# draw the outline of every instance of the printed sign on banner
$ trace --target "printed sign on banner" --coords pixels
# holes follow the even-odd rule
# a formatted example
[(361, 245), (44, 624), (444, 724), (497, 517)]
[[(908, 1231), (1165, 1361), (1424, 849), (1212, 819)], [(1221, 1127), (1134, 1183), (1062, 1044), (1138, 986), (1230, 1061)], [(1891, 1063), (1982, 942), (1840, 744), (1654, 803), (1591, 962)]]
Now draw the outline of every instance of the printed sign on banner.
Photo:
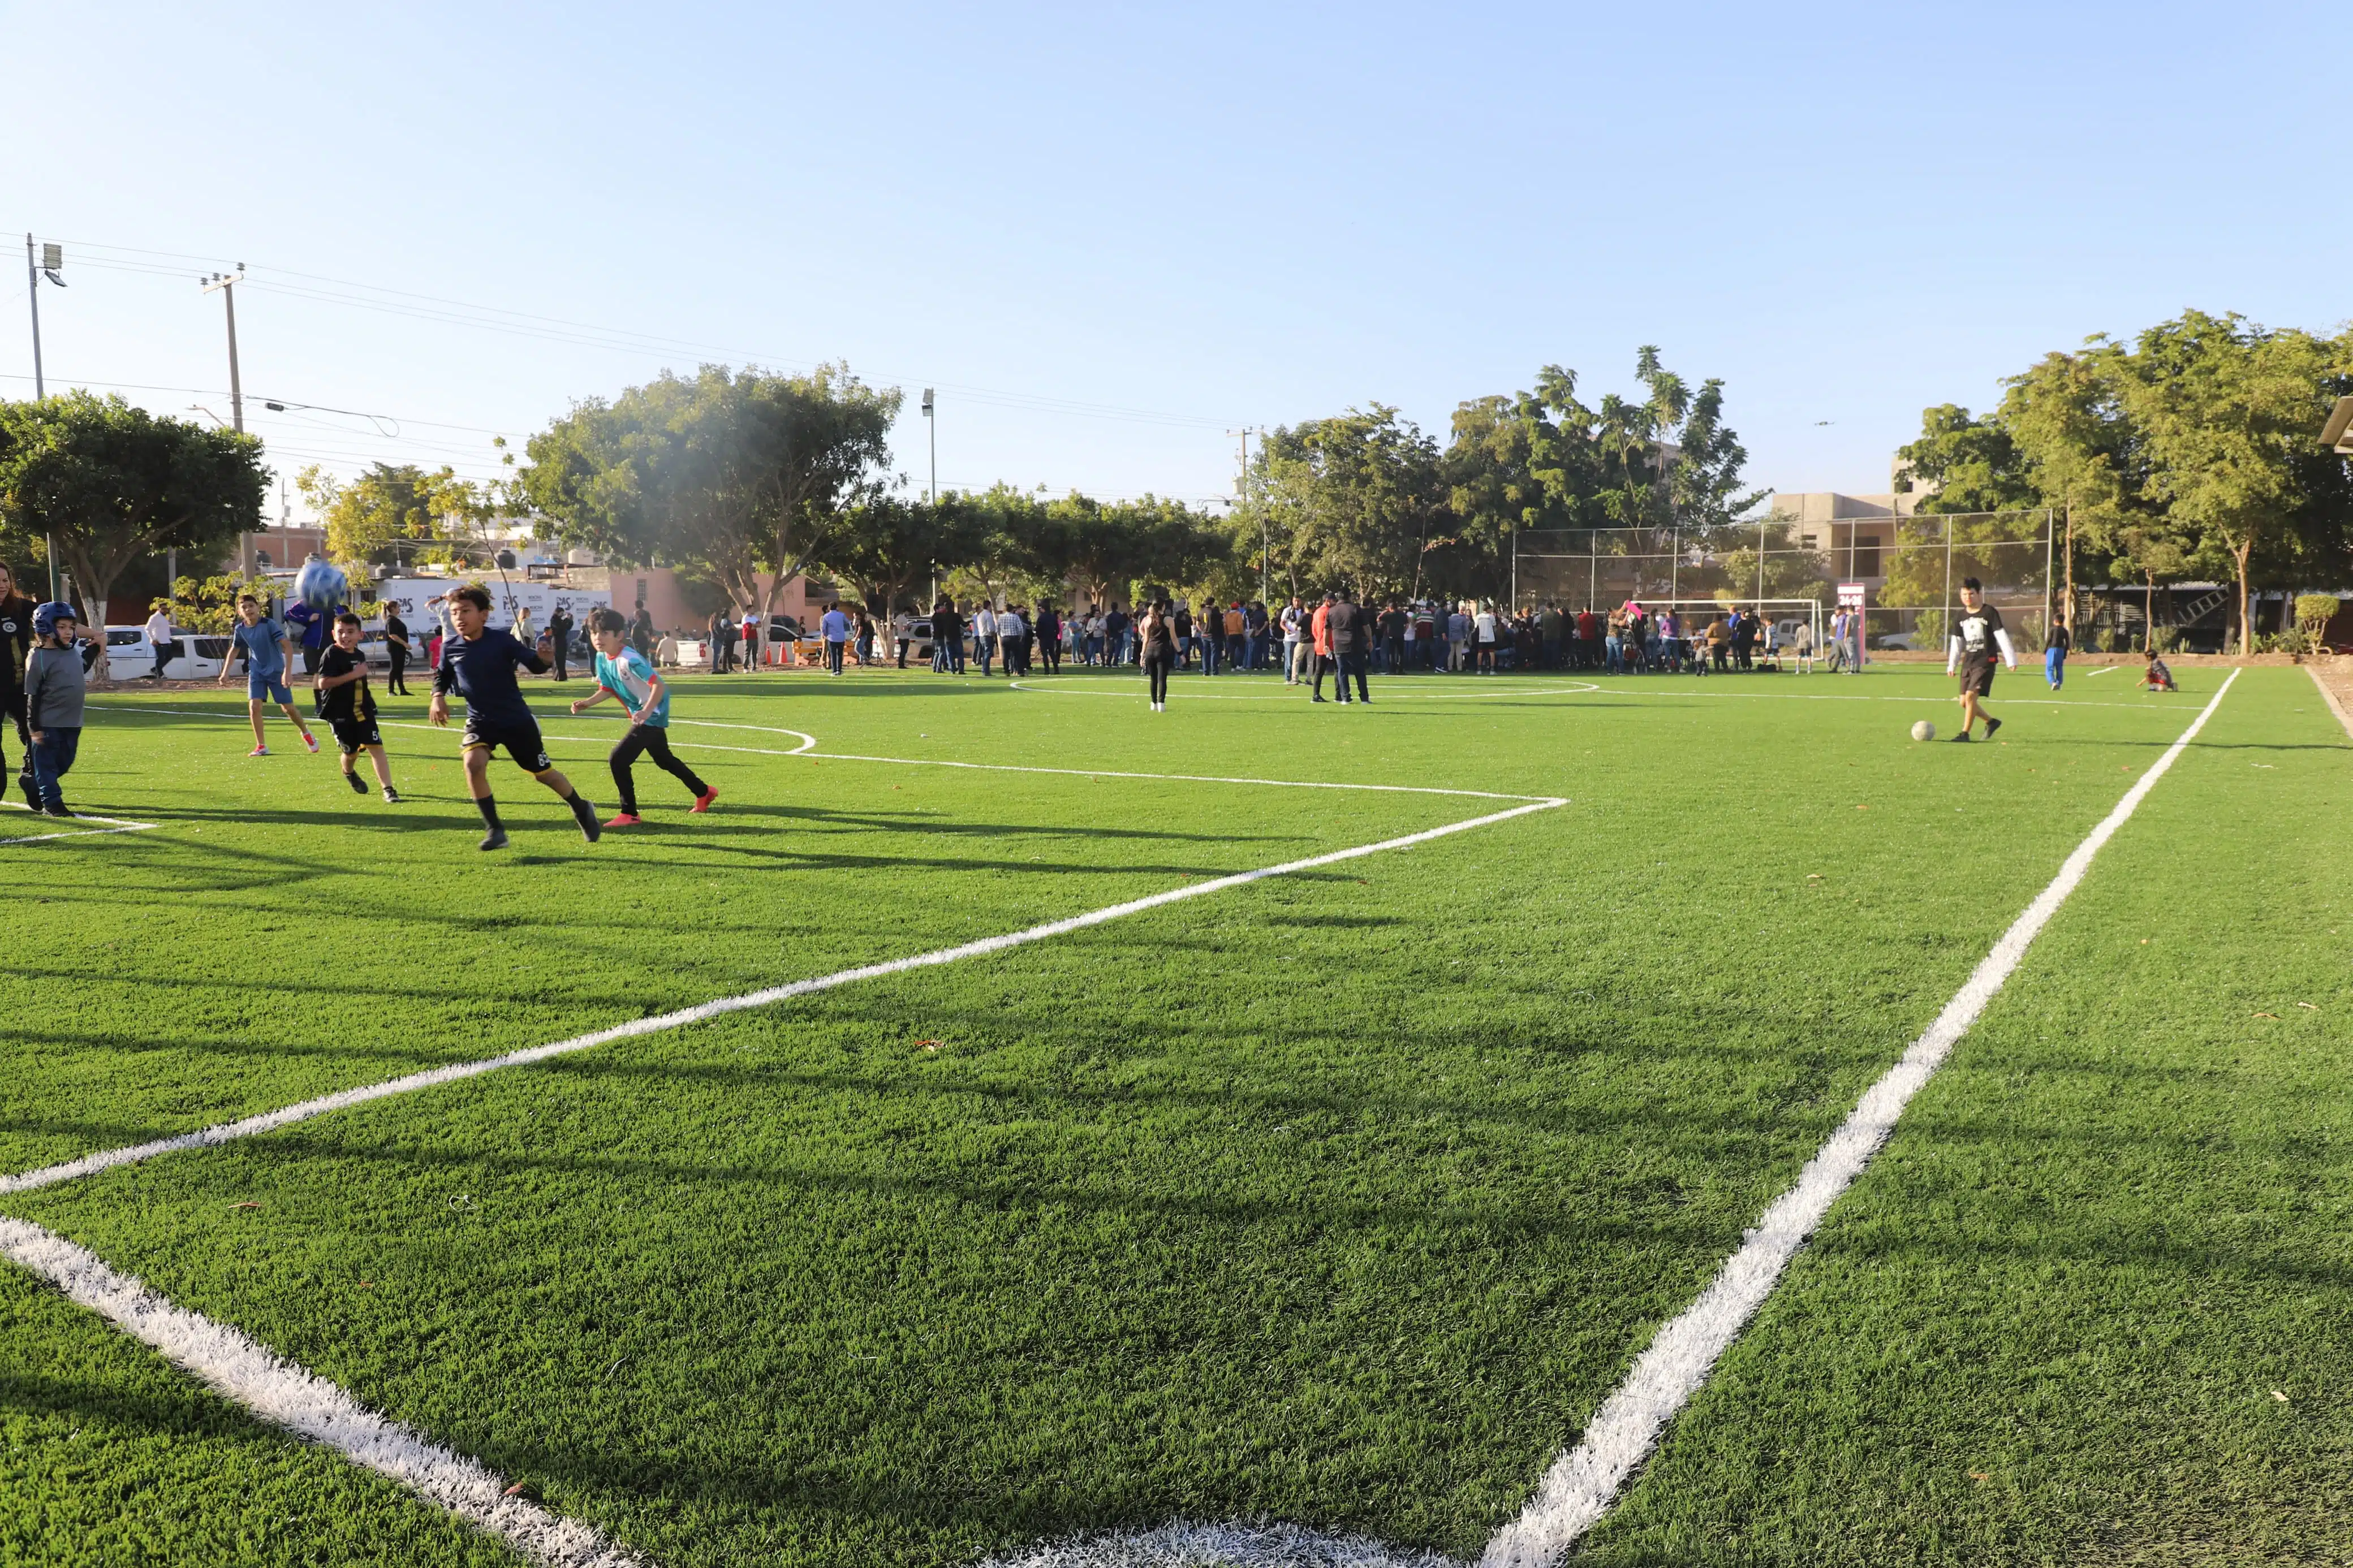
[(1837, 585), (1837, 603), (1841, 609), (1861, 609), (1864, 607), (1865, 585), (1858, 583), (1841, 583)]

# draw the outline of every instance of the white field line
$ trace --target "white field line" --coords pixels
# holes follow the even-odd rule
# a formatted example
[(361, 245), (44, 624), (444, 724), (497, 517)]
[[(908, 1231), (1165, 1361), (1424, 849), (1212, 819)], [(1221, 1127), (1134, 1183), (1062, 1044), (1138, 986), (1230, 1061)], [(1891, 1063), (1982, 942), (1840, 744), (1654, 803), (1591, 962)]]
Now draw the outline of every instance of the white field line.
[[(1271, 779), (1242, 776), (1199, 775), (1011, 764), (989, 764), (942, 759), (921, 759), (815, 752), (816, 738), (790, 729), (772, 731), (798, 736), (807, 743), (789, 751), (713, 745), (701, 742), (673, 742), (672, 746), (827, 761), (1143, 781), (1186, 782), (1253, 786), (1424, 795), (1561, 805), (1565, 798), (1449, 787)], [(202, 711), (148, 708), (104, 710), (132, 714), (160, 712), (212, 719), (243, 725), (245, 720)], [(543, 734), (543, 739), (585, 744), (603, 744), (603, 737)], [(430, 731), (438, 727), (420, 723), (383, 721), (385, 726)], [(713, 724), (720, 728), (761, 730), (768, 727)], [(672, 721), (676, 723), (707, 721)]]
[(0, 1195), (35, 1190), (168, 1153), (220, 1145), (347, 1108), (513, 1067), (529, 1065), (613, 1042), (647, 1036), (851, 984), (994, 953), (1271, 878), (1285, 876), (1416, 845), (1569, 804), (1565, 798), (1548, 797), (1494, 813), (1396, 837), (1195, 883), (1011, 932), (714, 1000), (486, 1059), (455, 1063), (338, 1092), (233, 1121), (150, 1142), (94, 1152), (72, 1161), (0, 1178)]
[(522, 1497), (508, 1497), (503, 1478), (358, 1404), (343, 1389), (279, 1356), (245, 1334), (170, 1302), (132, 1277), (116, 1272), (92, 1253), (25, 1220), (0, 1217), (0, 1254), (54, 1284), (70, 1300), (103, 1317), (221, 1394), (278, 1426), (328, 1447), (512, 1543), (548, 1568), (633, 1568), (643, 1561), (586, 1524), (560, 1516)]
[(1601, 1405), (1574, 1447), (1557, 1458), (1520, 1517), (1493, 1536), (1481, 1560), (1483, 1568), (1550, 1568), (1602, 1517), (1630, 1474), (1651, 1451), (1663, 1427), (1704, 1384), (1713, 1367), (1769, 1295), (1788, 1261), (1888, 1138), (1910, 1099), (1928, 1081), (2021, 963), (2032, 942), (2084, 879), (2097, 853), (2129, 817), (2203, 728), (2239, 676), (2235, 668), (2203, 710), (2065, 860), (2055, 877), (2009, 928), (1936, 1018), (1878, 1081), (1765, 1214), (1702, 1294), (1659, 1332)]
[(2080, 679), (2089, 679), (2113, 672), (2126, 667), (2118, 665), (2107, 665), (2094, 668), (2084, 673)]
[[(1662, 695), (1738, 700), (1878, 702), (1945, 705), (1956, 700), (1951, 695), (1888, 696), (1865, 693), (1820, 693), (1705, 689), (1693, 684), (1662, 689), (1654, 685), (1603, 687), (1588, 681), (1572, 684), (1535, 688), (1459, 689), (1422, 693), (1389, 693), (1383, 700), (1435, 700), (1517, 698), (1601, 696), (1611, 699)], [(2003, 706), (2040, 705), (2064, 708), (2109, 707), (2166, 713), (2173, 710), (2150, 702), (2104, 702), (2070, 700), (2003, 697), (1993, 700)], [(1126, 690), (1086, 691), (1069, 687), (1045, 688), (1017, 681), (1010, 686), (1032, 694), (1109, 698), (1134, 695)], [(1296, 697), (1270, 692), (1262, 696), (1237, 696), (1198, 700), (1267, 701), (1296, 701)], [(1099, 685), (1124, 684), (1091, 677)]]
[[(73, 821), (104, 823), (110, 826), (95, 828), (71, 828), (38, 834), (0, 837), (0, 846), (37, 843), (64, 838), (101, 836), (149, 830), (156, 827), (156, 824), (77, 813)], [(30, 809), (20, 803), (0, 801), (0, 805), (11, 809), (30, 813)]]

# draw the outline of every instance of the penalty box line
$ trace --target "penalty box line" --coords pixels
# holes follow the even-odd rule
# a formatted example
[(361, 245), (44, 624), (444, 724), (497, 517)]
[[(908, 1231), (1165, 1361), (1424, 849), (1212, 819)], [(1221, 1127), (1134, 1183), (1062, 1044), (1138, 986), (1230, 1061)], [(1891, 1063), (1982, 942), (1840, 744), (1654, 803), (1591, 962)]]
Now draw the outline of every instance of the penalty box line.
[[(501, 1476), (360, 1404), (347, 1391), (275, 1352), (239, 1331), (174, 1304), (86, 1249), (30, 1221), (0, 1216), (0, 1252), (227, 1396), (281, 1428), (323, 1445), (508, 1542), (549, 1568), (635, 1568), (644, 1561), (585, 1523), (507, 1494)], [(0, 1194), (27, 1192), (172, 1152), (216, 1146), (367, 1102), (660, 1032), (861, 981), (995, 953), (1215, 892), (1412, 846), (1569, 804), (1548, 796), (1465, 821), (1179, 888), (998, 936), (717, 1000), (488, 1059), (448, 1066), (306, 1101), (259, 1116), (0, 1179)]]
[(1417, 845), (1569, 804), (1564, 797), (1543, 797), (1504, 810), (1391, 838), (1190, 884), (1081, 914), (987, 938), (711, 1001), (489, 1058), (448, 1065), (349, 1089), (195, 1131), (95, 1153), (0, 1179), (0, 1195), (31, 1191), (169, 1153), (212, 1147), (367, 1102), (548, 1059), (614, 1042), (659, 1033), (852, 984), (996, 953), (1271, 878), (1286, 876)]
[[(0, 837), (0, 847), (37, 843), (66, 838), (103, 836), (152, 830), (157, 824), (77, 813), (72, 820), (107, 824), (94, 828), (69, 828), (46, 833)], [(0, 801), (0, 805), (12, 810), (30, 812), (31, 808), (19, 803)]]
[(1574, 1447), (1559, 1456), (1520, 1516), (1493, 1536), (1481, 1560), (1483, 1568), (1552, 1568), (1608, 1510), (1634, 1469), (1651, 1454), (1664, 1427), (1704, 1384), (1716, 1363), (1764, 1303), (1792, 1258), (1889, 1138), (1908, 1102), (1931, 1079), (2021, 963), (2031, 944), (2085, 877), (2097, 853), (2130, 817), (2216, 711), (2241, 671), (2234, 668), (2203, 710), (2069, 856), (2052, 880), (2007, 930), (1938, 1016), (1861, 1100), (1841, 1126), (1822, 1144), (1790, 1187), (1774, 1202), (1696, 1300), (1660, 1330), (1620, 1385), (1605, 1399)]

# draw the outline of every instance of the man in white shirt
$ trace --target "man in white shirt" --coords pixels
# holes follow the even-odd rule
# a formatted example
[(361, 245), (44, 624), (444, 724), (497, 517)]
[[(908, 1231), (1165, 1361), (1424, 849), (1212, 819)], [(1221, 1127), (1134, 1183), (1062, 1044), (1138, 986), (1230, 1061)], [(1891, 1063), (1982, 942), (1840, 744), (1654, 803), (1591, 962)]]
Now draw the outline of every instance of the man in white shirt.
[(165, 664), (177, 651), (166, 606), (166, 601), (159, 599), (153, 602), (153, 610), (145, 625), (145, 637), (153, 651), (154, 662), (153, 678), (159, 685), (164, 681)]
[(994, 626), (1001, 660), (1008, 678), (1028, 674), (1021, 660), (1026, 627), (1023, 616), (1018, 608), (1010, 606), (995, 616)]
[(976, 654), (985, 679), (992, 673), (991, 665), (996, 650), (996, 615), (985, 600), (976, 610), (971, 618), (970, 626)]

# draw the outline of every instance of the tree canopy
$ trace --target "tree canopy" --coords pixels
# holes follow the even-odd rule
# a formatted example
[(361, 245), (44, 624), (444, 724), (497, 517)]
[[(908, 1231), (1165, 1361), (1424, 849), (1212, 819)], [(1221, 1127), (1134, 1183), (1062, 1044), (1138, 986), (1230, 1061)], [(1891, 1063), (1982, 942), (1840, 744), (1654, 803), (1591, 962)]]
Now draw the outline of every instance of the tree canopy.
[(93, 625), (103, 625), (107, 597), (121, 573), (136, 562), (169, 548), (200, 553), (220, 550), (241, 532), (258, 528), (269, 476), (259, 440), (248, 436), (153, 415), (113, 395), (102, 397), (79, 390), (41, 399), (0, 403), (0, 550), (15, 559), (46, 558), (46, 541), (51, 539)]
[(2096, 334), (2073, 353), (2052, 353), (2007, 382), (1998, 408), (1980, 417), (1949, 403), (1925, 411), (1921, 437), (1899, 451), (1908, 471), (1898, 488), (1926, 488), (1920, 512), (1960, 513), (2049, 507), (2064, 523), (2062, 566), (2071, 595), (2077, 575), (2142, 583), (2150, 590), (2197, 574), (2234, 581), (2240, 647), (2251, 647), (2251, 596), (2255, 588), (2340, 582), (2348, 568), (2348, 529), (2353, 526), (2353, 468), (2314, 438), (2330, 404), (2353, 387), (2353, 330), (2332, 339), (2192, 310), (2147, 329), (2128, 343)]
[(901, 403), (898, 390), (868, 387), (842, 366), (828, 365), (802, 377), (706, 364), (690, 380), (667, 374), (611, 401), (587, 399), (531, 440), (516, 488), (531, 508), (548, 518), (554, 537), (631, 565), (670, 564), (710, 578), (736, 602), (775, 607), (783, 583), (809, 565), (847, 517), (882, 496), (890, 429)]

